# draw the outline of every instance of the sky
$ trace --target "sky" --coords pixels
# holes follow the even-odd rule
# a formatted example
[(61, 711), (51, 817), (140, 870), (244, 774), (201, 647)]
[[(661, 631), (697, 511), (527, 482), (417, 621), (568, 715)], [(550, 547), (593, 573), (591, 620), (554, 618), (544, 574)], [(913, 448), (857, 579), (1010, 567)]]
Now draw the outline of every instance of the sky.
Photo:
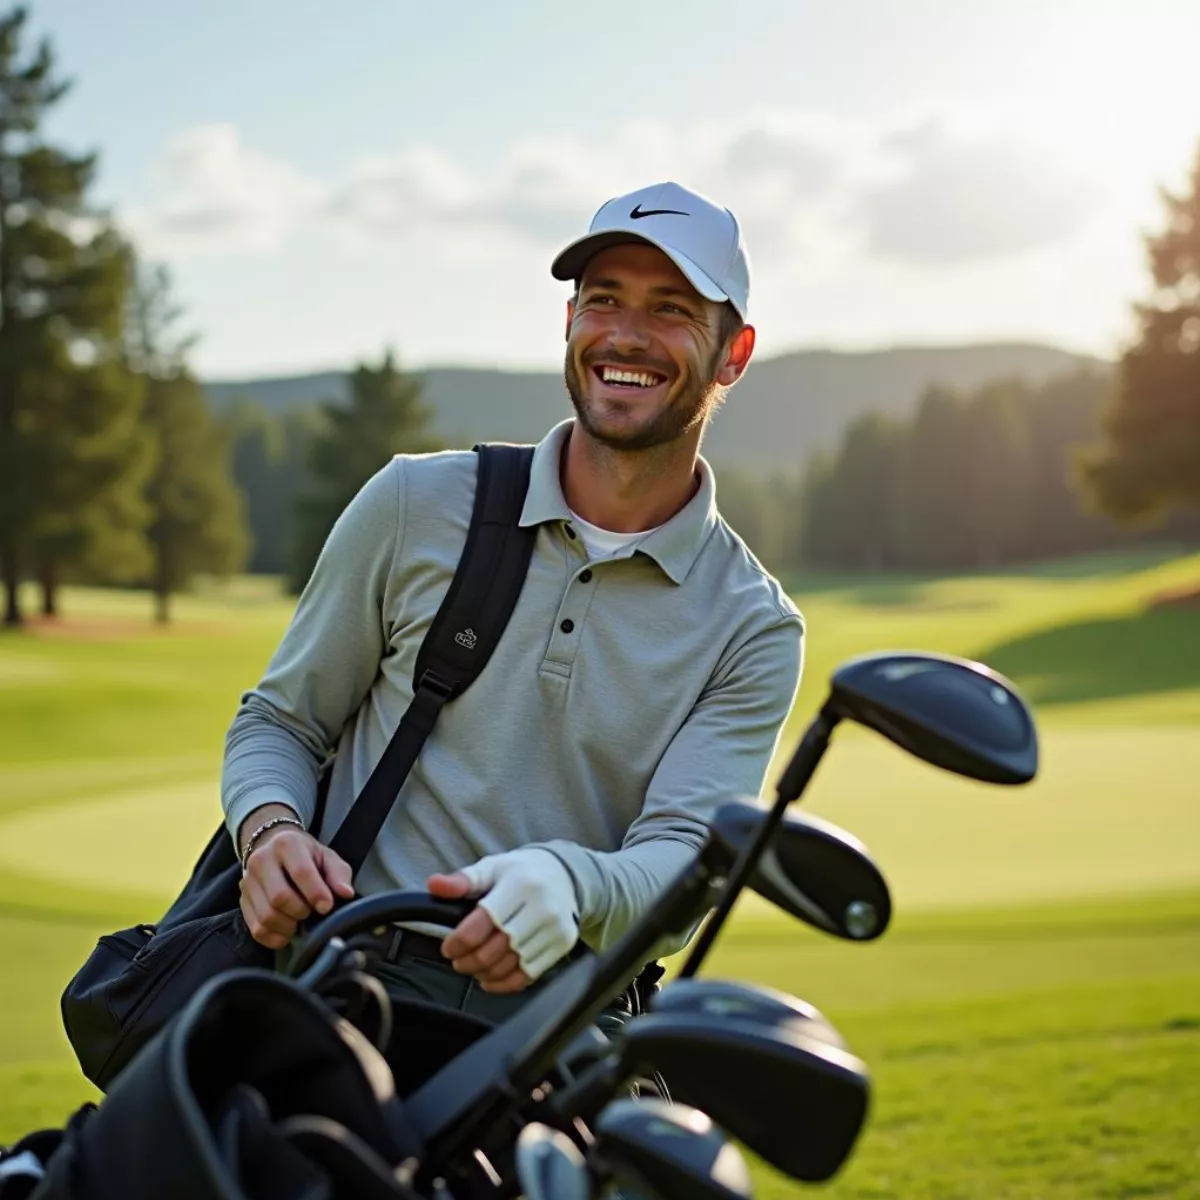
[(582, 6), (544, 0), (357, 0), (344, 6), (305, 0), (32, 0), (29, 37), (51, 37), (60, 74), (75, 81), (46, 123), (46, 135), (68, 148), (100, 155), (93, 200), (110, 210), (146, 261), (165, 264), (198, 342), (191, 362), (206, 380), (344, 369), (393, 349), (403, 366), (463, 364), (539, 369), (561, 365), (567, 286), (550, 278), (549, 261), (612, 195), (673, 178), (732, 208), (743, 226), (752, 266), (751, 314), (761, 356), (812, 346), (842, 349), (1003, 339), (1037, 340), (1109, 358), (1131, 333), (1130, 307), (1149, 287), (1142, 238), (1162, 223), (1161, 187), (1182, 190), (1200, 146), (1200, 88), (1194, 71), (1200, 24), (1198, 0), (691, 0), (674, 5), (625, 0)]

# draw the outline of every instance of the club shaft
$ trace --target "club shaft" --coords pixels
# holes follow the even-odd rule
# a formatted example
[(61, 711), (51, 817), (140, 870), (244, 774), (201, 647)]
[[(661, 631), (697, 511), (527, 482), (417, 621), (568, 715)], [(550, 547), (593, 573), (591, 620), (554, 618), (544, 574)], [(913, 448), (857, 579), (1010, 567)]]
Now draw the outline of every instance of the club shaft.
[(799, 798), (828, 747), (831, 734), (839, 719), (824, 708), (810, 725), (780, 780), (775, 802), (731, 868), (712, 914), (694, 943), (693, 948), (679, 974), (680, 978), (693, 977), (710, 949), (790, 803)]
[(519, 1091), (537, 1084), (546, 1067), (574, 1035), (584, 1028), (614, 996), (622, 990), (661, 938), (680, 932), (703, 913), (710, 898), (709, 883), (712, 868), (702, 854), (680, 874), (658, 903), (653, 914), (630, 930), (608, 953), (599, 956), (588, 993), (565, 1011), (545, 1034), (537, 1053), (512, 1063), (509, 1082)]
[[(614, 948), (597, 957), (585, 994), (569, 1001), (507, 1065), (505, 1086), (481, 1097), (472, 1109), (432, 1132), (428, 1137), (431, 1161), (450, 1163), (459, 1155), (487, 1142), (492, 1130), (505, 1128), (510, 1119), (512, 1096), (525, 1096), (539, 1083), (568, 1044), (631, 980), (662, 937), (682, 931), (711, 907), (713, 868), (703, 853), (680, 873), (656, 906), (654, 912), (630, 929)], [(487, 1043), (487, 1038), (463, 1053), (467, 1057)], [(453, 1070), (453, 1063), (443, 1070)]]

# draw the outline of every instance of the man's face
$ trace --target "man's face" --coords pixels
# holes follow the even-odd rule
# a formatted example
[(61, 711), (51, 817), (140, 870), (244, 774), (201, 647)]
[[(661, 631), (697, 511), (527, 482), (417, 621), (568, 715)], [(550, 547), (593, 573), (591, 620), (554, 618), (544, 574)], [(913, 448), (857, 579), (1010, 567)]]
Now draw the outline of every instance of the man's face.
[(700, 296), (671, 260), (653, 246), (626, 243), (601, 252), (588, 262), (576, 299), (569, 305), (565, 379), (580, 424), (596, 440), (617, 450), (641, 450), (673, 441), (704, 425), (723, 392), (743, 372), (753, 345), (753, 330), (746, 326), (727, 346), (721, 338), (722, 306)]

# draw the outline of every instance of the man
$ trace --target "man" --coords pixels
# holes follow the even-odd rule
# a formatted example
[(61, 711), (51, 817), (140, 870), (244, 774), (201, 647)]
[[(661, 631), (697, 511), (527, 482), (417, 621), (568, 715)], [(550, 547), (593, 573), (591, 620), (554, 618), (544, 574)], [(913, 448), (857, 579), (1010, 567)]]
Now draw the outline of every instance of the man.
[[(567, 308), (565, 381), (575, 412), (537, 446), (522, 523), (539, 529), (530, 570), (513, 616), (487, 668), (471, 688), (444, 709), (358, 877), (325, 846), (364, 784), (411, 698), (414, 659), (461, 555), (473, 501), (475, 454), (461, 451), (396, 457), (365, 484), (334, 526), (290, 624), (260, 684), (246, 695), (228, 733), (222, 792), (228, 827), (245, 859), (241, 908), (256, 941), (280, 949), (311, 912), (325, 913), (336, 898), (400, 887), (480, 900), (455, 931), (405, 930), (389, 956), (388, 987), (497, 1021), (507, 1016), (580, 941), (601, 952), (621, 936), (696, 853), (723, 793), (758, 794), (800, 678), (803, 626), (797, 609), (717, 513), (713, 474), (698, 452), (709, 417), (749, 364), (756, 336), (748, 319), (749, 266), (738, 223), (729, 211), (672, 182), (610, 200), (553, 263), (553, 276), (576, 284)], [(311, 831), (319, 764), (337, 748), (322, 829)]]

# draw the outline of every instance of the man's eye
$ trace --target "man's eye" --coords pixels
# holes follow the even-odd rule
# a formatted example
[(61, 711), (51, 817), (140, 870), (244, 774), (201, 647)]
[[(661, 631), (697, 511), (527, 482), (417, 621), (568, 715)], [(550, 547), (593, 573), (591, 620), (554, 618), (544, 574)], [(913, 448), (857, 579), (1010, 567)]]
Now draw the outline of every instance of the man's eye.
[(661, 307), (661, 311), (664, 311), (685, 316), (690, 316), (689, 312), (679, 305), (670, 302), (666, 302)]

